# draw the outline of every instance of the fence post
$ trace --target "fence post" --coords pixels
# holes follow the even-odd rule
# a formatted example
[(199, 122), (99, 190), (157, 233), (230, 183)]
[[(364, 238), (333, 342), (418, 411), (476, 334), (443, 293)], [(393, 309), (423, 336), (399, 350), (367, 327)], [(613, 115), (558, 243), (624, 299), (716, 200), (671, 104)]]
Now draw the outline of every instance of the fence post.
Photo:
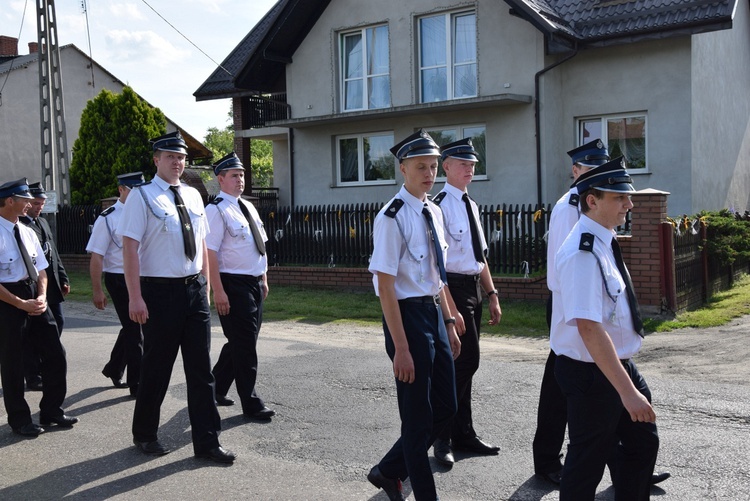
[[(631, 230), (631, 237), (618, 237), (623, 249), (623, 254), (631, 274), (641, 308), (645, 312), (653, 314), (661, 312), (663, 303), (666, 299), (662, 292), (667, 290), (667, 284), (661, 281), (666, 277), (662, 270), (665, 265), (663, 261), (663, 251), (661, 247), (665, 242), (660, 237), (660, 228), (662, 223), (667, 221), (667, 204), (668, 192), (651, 189), (645, 189), (633, 193), (633, 202)], [(673, 247), (666, 252), (675, 252)]]
[(674, 229), (673, 225), (667, 221), (660, 224), (660, 243), (662, 267), (661, 266), (662, 276), (660, 281), (663, 287), (662, 293), (666, 300), (665, 306), (670, 312), (677, 312), (677, 295), (675, 265), (675, 252)]

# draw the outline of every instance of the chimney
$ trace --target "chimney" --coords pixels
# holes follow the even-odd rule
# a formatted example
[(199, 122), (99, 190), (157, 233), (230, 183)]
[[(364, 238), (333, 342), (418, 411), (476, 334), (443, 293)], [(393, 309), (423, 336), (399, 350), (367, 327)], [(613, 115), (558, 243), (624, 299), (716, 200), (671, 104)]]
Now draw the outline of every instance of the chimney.
[(5, 56), (18, 56), (18, 39), (16, 38), (0, 35), (0, 57)]
[(29, 42), (28, 45), (29, 50), (29, 54), (34, 54), (38, 52), (38, 43), (36, 42)]

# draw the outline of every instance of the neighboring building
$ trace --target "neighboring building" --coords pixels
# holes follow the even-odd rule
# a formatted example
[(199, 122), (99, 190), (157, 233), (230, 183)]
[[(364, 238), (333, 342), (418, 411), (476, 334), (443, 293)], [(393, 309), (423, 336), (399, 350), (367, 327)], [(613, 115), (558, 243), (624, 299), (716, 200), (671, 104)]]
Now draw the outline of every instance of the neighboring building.
[(482, 204), (554, 202), (570, 183), (570, 166), (566, 151), (596, 136), (605, 138), (613, 154), (625, 154), (637, 189), (653, 188), (670, 192), (669, 211), (673, 215), (731, 207), (741, 210), (750, 209), (750, 6), (748, 0), (584, 0), (431, 1), (279, 0), (195, 93), (197, 100), (233, 98), (237, 149), (247, 165), (251, 137), (274, 140), (274, 184), (280, 188), (280, 203), (298, 205), (386, 201), (402, 180), (388, 147), (422, 126), (441, 142), (472, 135), (482, 155), (471, 194)]
[[(37, 43), (29, 43), (29, 54), (18, 56), (18, 39), (0, 35), (0, 86), (2, 90), (2, 99), (0, 103), (0, 163), (3, 179), (8, 180), (25, 176), (32, 182), (40, 179), (42, 166), (41, 157), (39, 77)], [(121, 93), (126, 84), (110, 73), (73, 44), (60, 47), (60, 71), (62, 75), (63, 97), (65, 112), (68, 160), (72, 160), (72, 147), (78, 135), (82, 113), (89, 100), (95, 98), (104, 88), (116, 93)], [(213, 153), (167, 117), (167, 132), (179, 129), (187, 142), (191, 159), (208, 158)]]

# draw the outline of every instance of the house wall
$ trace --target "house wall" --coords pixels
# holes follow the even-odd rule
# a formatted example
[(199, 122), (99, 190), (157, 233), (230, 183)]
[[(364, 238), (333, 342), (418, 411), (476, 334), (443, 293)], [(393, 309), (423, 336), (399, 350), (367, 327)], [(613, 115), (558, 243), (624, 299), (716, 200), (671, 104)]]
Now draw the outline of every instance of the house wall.
[[(3, 91), (3, 108), (0, 114), (0, 156), (3, 160), (3, 178), (7, 180), (22, 177), (26, 177), (32, 182), (40, 179), (41, 175), (39, 80), (38, 61), (34, 60), (25, 68), (12, 70), (8, 75), (8, 80)], [(60, 55), (69, 161), (72, 153), (72, 147), (78, 135), (82, 111), (86, 104), (105, 88), (118, 93), (123, 90), (123, 84), (94, 64), (94, 81), (96, 88), (91, 85), (92, 73), (89, 67), (89, 59), (73, 47), (67, 46), (60, 49)]]
[(693, 212), (700, 209), (715, 210), (723, 208), (732, 208), (742, 211), (750, 209), (750, 90), (750, 6), (749, 2), (741, 1), (737, 4), (732, 30), (697, 35), (692, 38), (692, 74), (693, 80), (692, 99), (693, 103), (692, 118), (692, 200)]
[[(41, 168), (39, 82), (38, 61), (34, 60), (26, 67), (15, 68), (7, 74), (0, 76), (3, 81), (8, 77), (3, 90), (2, 108), (0, 108), (0, 165), (3, 180), (11, 180), (26, 176), (31, 183), (41, 178)], [(97, 64), (93, 64), (94, 86), (92, 84), (92, 74), (89, 57), (71, 45), (60, 48), (60, 56), (69, 163), (72, 159), (72, 147), (78, 136), (82, 112), (88, 102), (105, 89), (118, 93), (122, 92), (124, 84)], [(176, 124), (167, 119), (167, 131), (177, 130)]]
[[(740, 1), (733, 30), (707, 34), (650, 40), (620, 46), (585, 49), (540, 78), (541, 202), (553, 204), (571, 183), (570, 161), (565, 152), (576, 145), (576, 118), (637, 112), (647, 114), (647, 173), (633, 172), (636, 189), (654, 188), (672, 193), (670, 211), (672, 216), (730, 205), (742, 209), (749, 205), (750, 169), (750, 96), (744, 88), (750, 79), (748, 5)], [(340, 203), (388, 201), (403, 181), (399, 173), (392, 185), (336, 187), (335, 139), (337, 135), (392, 131), (395, 143), (418, 128), (484, 123), (487, 131), (487, 180), (475, 180), (469, 191), (481, 204), (534, 204), (537, 200), (537, 165), (534, 103), (494, 106), (464, 111), (447, 111), (436, 106), (391, 118), (353, 117), (352, 121), (340, 121), (338, 33), (347, 29), (388, 22), (392, 107), (418, 106), (418, 80), (416, 64), (416, 17), (426, 13), (474, 6), (477, 10), (479, 97), (508, 93), (534, 97), (534, 74), (565, 56), (545, 56), (543, 35), (529, 23), (508, 14), (508, 9), (494, 1), (455, 2), (435, 7), (435, 1), (387, 2), (363, 2), (355, 0), (333, 0), (294, 55), (286, 74), (288, 97), (294, 119), (336, 117), (320, 125), (297, 124), (290, 154), (294, 160), (294, 203), (301, 206), (329, 201)], [(277, 187), (290, 182), (278, 168)], [(720, 96), (733, 96), (722, 103), (717, 114), (716, 102)], [(439, 182), (432, 193), (443, 188)]]
[[(333, 0), (292, 58), (294, 62), (287, 66), (287, 89), (294, 119), (339, 114), (338, 34), (343, 30), (387, 22), (389, 27), (391, 79), (391, 102), (394, 107), (413, 105), (418, 102), (418, 78), (415, 67), (416, 52), (416, 29), (415, 16), (457, 8), (477, 6), (479, 96), (508, 93), (533, 95), (533, 62), (543, 54), (543, 38), (532, 28), (509, 16), (505, 8), (498, 9), (496, 2), (456, 2), (436, 8), (434, 1), (391, 2), (386, 10), (381, 3), (350, 0)], [(398, 172), (392, 184), (364, 187), (336, 187), (335, 136), (345, 134), (392, 131), (397, 142), (418, 128), (483, 123), (487, 131), (487, 180), (476, 180), (471, 189), (472, 195), (479, 203), (527, 203), (535, 201), (536, 172), (528, 167), (535, 158), (533, 116), (533, 105), (519, 104), (455, 112), (448, 112), (432, 109), (405, 117), (354, 121), (348, 123), (330, 122), (324, 125), (294, 128), (294, 200), (296, 205), (315, 204), (334, 199), (337, 203), (386, 202), (404, 181)], [(357, 11), (358, 24), (352, 24), (352, 10)], [(513, 50), (500, 51), (497, 47), (512, 47)], [(442, 186), (440, 182), (432, 191), (436, 194)], [(283, 187), (280, 177), (274, 184)]]
[[(544, 158), (547, 165), (565, 165), (566, 174), (570, 172), (570, 160), (565, 152), (576, 145), (576, 119), (582, 117), (637, 112), (645, 112), (647, 116), (647, 149), (648, 173), (632, 172), (635, 189), (652, 188), (672, 193), (670, 200), (670, 213), (677, 215), (692, 211), (690, 194), (691, 190), (691, 79), (690, 37), (643, 42), (622, 46), (585, 50), (549, 73), (556, 73), (552, 78), (545, 76), (545, 92), (550, 86), (559, 85), (560, 91), (556, 100), (546, 99), (542, 101), (542, 115), (547, 136), (543, 138)], [(555, 191), (558, 195), (566, 190), (570, 182), (570, 177)], [(556, 131), (565, 144), (561, 145), (549, 140)], [(554, 198), (548, 183), (546, 194), (550, 199)]]

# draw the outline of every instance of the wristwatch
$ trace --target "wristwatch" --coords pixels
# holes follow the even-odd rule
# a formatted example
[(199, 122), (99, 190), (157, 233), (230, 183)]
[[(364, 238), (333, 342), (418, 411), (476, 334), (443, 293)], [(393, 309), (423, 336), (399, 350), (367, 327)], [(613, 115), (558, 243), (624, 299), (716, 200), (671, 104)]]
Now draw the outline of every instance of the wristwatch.
[(494, 289), (489, 291), (488, 290), (487, 295), (488, 297), (492, 295), (496, 295), (498, 294), (498, 290), (496, 289)]
[(449, 318), (445, 318), (444, 321), (445, 325), (452, 324), (456, 325), (455, 324), (456, 322), (456, 318), (454, 317), (447, 317)]

